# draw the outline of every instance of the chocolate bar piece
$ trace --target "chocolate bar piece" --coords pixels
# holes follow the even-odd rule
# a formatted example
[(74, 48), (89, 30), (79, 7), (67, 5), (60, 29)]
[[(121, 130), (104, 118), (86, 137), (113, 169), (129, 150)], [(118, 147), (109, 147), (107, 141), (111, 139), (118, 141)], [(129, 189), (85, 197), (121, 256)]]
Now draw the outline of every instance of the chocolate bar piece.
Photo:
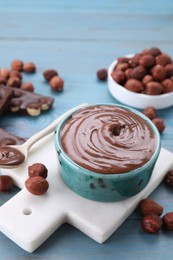
[(0, 114), (1, 116), (8, 107), (11, 101), (12, 95), (12, 90), (2, 85), (0, 85)]
[(26, 140), (23, 138), (17, 136), (1, 128), (0, 129), (0, 147), (10, 145), (19, 145), (25, 142)]
[(43, 111), (49, 110), (52, 106), (54, 101), (54, 98), (46, 96), (44, 96), (17, 88), (14, 88), (7, 86), (4, 87), (12, 91), (12, 98), (10, 103), (8, 107), (8, 111), (6, 112), (14, 113), (27, 114), (31, 116), (38, 116)]

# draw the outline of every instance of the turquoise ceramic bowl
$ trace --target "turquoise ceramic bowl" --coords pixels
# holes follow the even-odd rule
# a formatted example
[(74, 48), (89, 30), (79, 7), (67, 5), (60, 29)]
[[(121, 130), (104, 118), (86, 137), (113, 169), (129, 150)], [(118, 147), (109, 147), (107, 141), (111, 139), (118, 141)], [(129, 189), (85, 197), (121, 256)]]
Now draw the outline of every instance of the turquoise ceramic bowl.
[(71, 114), (64, 118), (58, 125), (55, 132), (54, 139), (55, 147), (57, 154), (60, 166), (60, 174), (63, 180), (68, 187), (73, 191), (81, 196), (86, 198), (92, 200), (103, 202), (110, 202), (123, 200), (133, 196), (143, 190), (149, 181), (155, 164), (159, 155), (161, 147), (160, 135), (158, 131), (152, 122), (144, 115), (136, 110), (126, 106), (114, 104), (95, 104), (98, 105), (109, 105), (119, 107), (135, 113), (142, 117), (150, 126), (154, 132), (157, 138), (157, 146), (155, 151), (151, 159), (146, 164), (139, 168), (129, 172), (121, 174), (101, 174), (87, 170), (88, 169), (83, 168), (70, 159), (67, 154), (63, 151), (61, 143), (60, 136), (61, 129), (64, 124)]

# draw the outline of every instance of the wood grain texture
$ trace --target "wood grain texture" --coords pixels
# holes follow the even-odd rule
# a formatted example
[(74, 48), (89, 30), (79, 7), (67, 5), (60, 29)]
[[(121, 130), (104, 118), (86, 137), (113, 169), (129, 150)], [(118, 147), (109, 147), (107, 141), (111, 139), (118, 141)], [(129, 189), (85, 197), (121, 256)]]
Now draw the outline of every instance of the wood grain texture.
[[(147, 47), (158, 46), (173, 57), (173, 0), (150, 0), (143, 1), (133, 0), (129, 1), (125, 0), (120, 1), (116, 0), (103, 1), (97, 0), (80, 1), (74, 0), (67, 1), (47, 0), (30, 1), (8, 0), (2, 0), (0, 4), (0, 67), (9, 67), (12, 60), (18, 58), (24, 61), (34, 61), (37, 66), (37, 73), (33, 75), (24, 75), (24, 81), (32, 81), (35, 86), (36, 92), (55, 97), (55, 104), (51, 111), (35, 118), (24, 116), (1, 116), (0, 121), (0, 126), (18, 135), (27, 138), (46, 126), (59, 115), (75, 105), (83, 102), (96, 103), (118, 102), (109, 94), (106, 83), (100, 83), (96, 77), (96, 71), (100, 68), (107, 68), (116, 57), (131, 53), (135, 53)], [(172, 242), (173, 232), (163, 232), (155, 236), (143, 233), (140, 227), (141, 217), (137, 209), (128, 219), (104, 244), (100, 245), (69, 225), (64, 225), (58, 230), (38, 249), (34, 253), (30, 254), (21, 249), (0, 232), (0, 260), (46, 259), (69, 260), (80, 259), (84, 260), (131, 259), (135, 260), (162, 259), (173, 260)], [(158, 115), (165, 120), (166, 129), (162, 135), (162, 146), (173, 152), (173, 108), (158, 111)], [(47, 84), (43, 79), (42, 72), (48, 68), (53, 68), (57, 69), (65, 82), (64, 92), (60, 93), (52, 92)], [(153, 198), (164, 206), (164, 212), (173, 211), (172, 199), (173, 195), (173, 190), (162, 183), (150, 197)], [(17, 187), (12, 194), (0, 194), (0, 206), (18, 191)]]

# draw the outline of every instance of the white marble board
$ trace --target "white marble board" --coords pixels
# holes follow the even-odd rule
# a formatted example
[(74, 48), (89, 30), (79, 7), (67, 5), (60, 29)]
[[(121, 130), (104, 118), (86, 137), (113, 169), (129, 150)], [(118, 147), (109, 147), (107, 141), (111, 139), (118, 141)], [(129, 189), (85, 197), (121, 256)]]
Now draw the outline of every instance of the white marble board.
[[(99, 243), (103, 243), (125, 220), (133, 211), (136, 207), (141, 199), (147, 197), (160, 183), (169, 169), (173, 168), (173, 154), (162, 148), (159, 158), (157, 162), (150, 181), (146, 188), (141, 192), (132, 198), (119, 202), (115, 202), (107, 203), (91, 201), (81, 197), (70, 190), (63, 182), (60, 177), (58, 170), (58, 162), (53, 140), (53, 133), (37, 142), (32, 148), (29, 154), (27, 161), (17, 168), (8, 170), (3, 168), (2, 173), (12, 176), (17, 186), (22, 190), (0, 207), (0, 231), (22, 248), (28, 252), (32, 252), (36, 249), (60, 226), (64, 223), (69, 223)], [(49, 188), (46, 194), (39, 196), (33, 195), (26, 190), (24, 183), (28, 176), (28, 166), (37, 162), (44, 163), (48, 169), (48, 176)]]

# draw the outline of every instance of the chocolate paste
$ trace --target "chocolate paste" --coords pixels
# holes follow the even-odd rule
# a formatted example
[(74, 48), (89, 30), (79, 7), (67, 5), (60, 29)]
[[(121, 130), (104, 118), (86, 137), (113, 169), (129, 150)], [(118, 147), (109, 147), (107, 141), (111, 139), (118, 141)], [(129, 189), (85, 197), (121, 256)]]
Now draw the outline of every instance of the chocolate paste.
[(16, 149), (9, 146), (10, 147), (6, 146), (8, 147), (1, 147), (0, 150), (0, 165), (12, 166), (20, 164), (25, 161), (25, 157), (21, 152)]
[(129, 172), (143, 165), (150, 160), (157, 146), (157, 140), (156, 136), (146, 121), (136, 114), (134, 113), (118, 107), (106, 105), (99, 105), (97, 106), (92, 106), (81, 109), (70, 117), (65, 123), (61, 131), (60, 137), (62, 146), (66, 154), (77, 164), (87, 169), (98, 173), (107, 174), (115, 174)]

